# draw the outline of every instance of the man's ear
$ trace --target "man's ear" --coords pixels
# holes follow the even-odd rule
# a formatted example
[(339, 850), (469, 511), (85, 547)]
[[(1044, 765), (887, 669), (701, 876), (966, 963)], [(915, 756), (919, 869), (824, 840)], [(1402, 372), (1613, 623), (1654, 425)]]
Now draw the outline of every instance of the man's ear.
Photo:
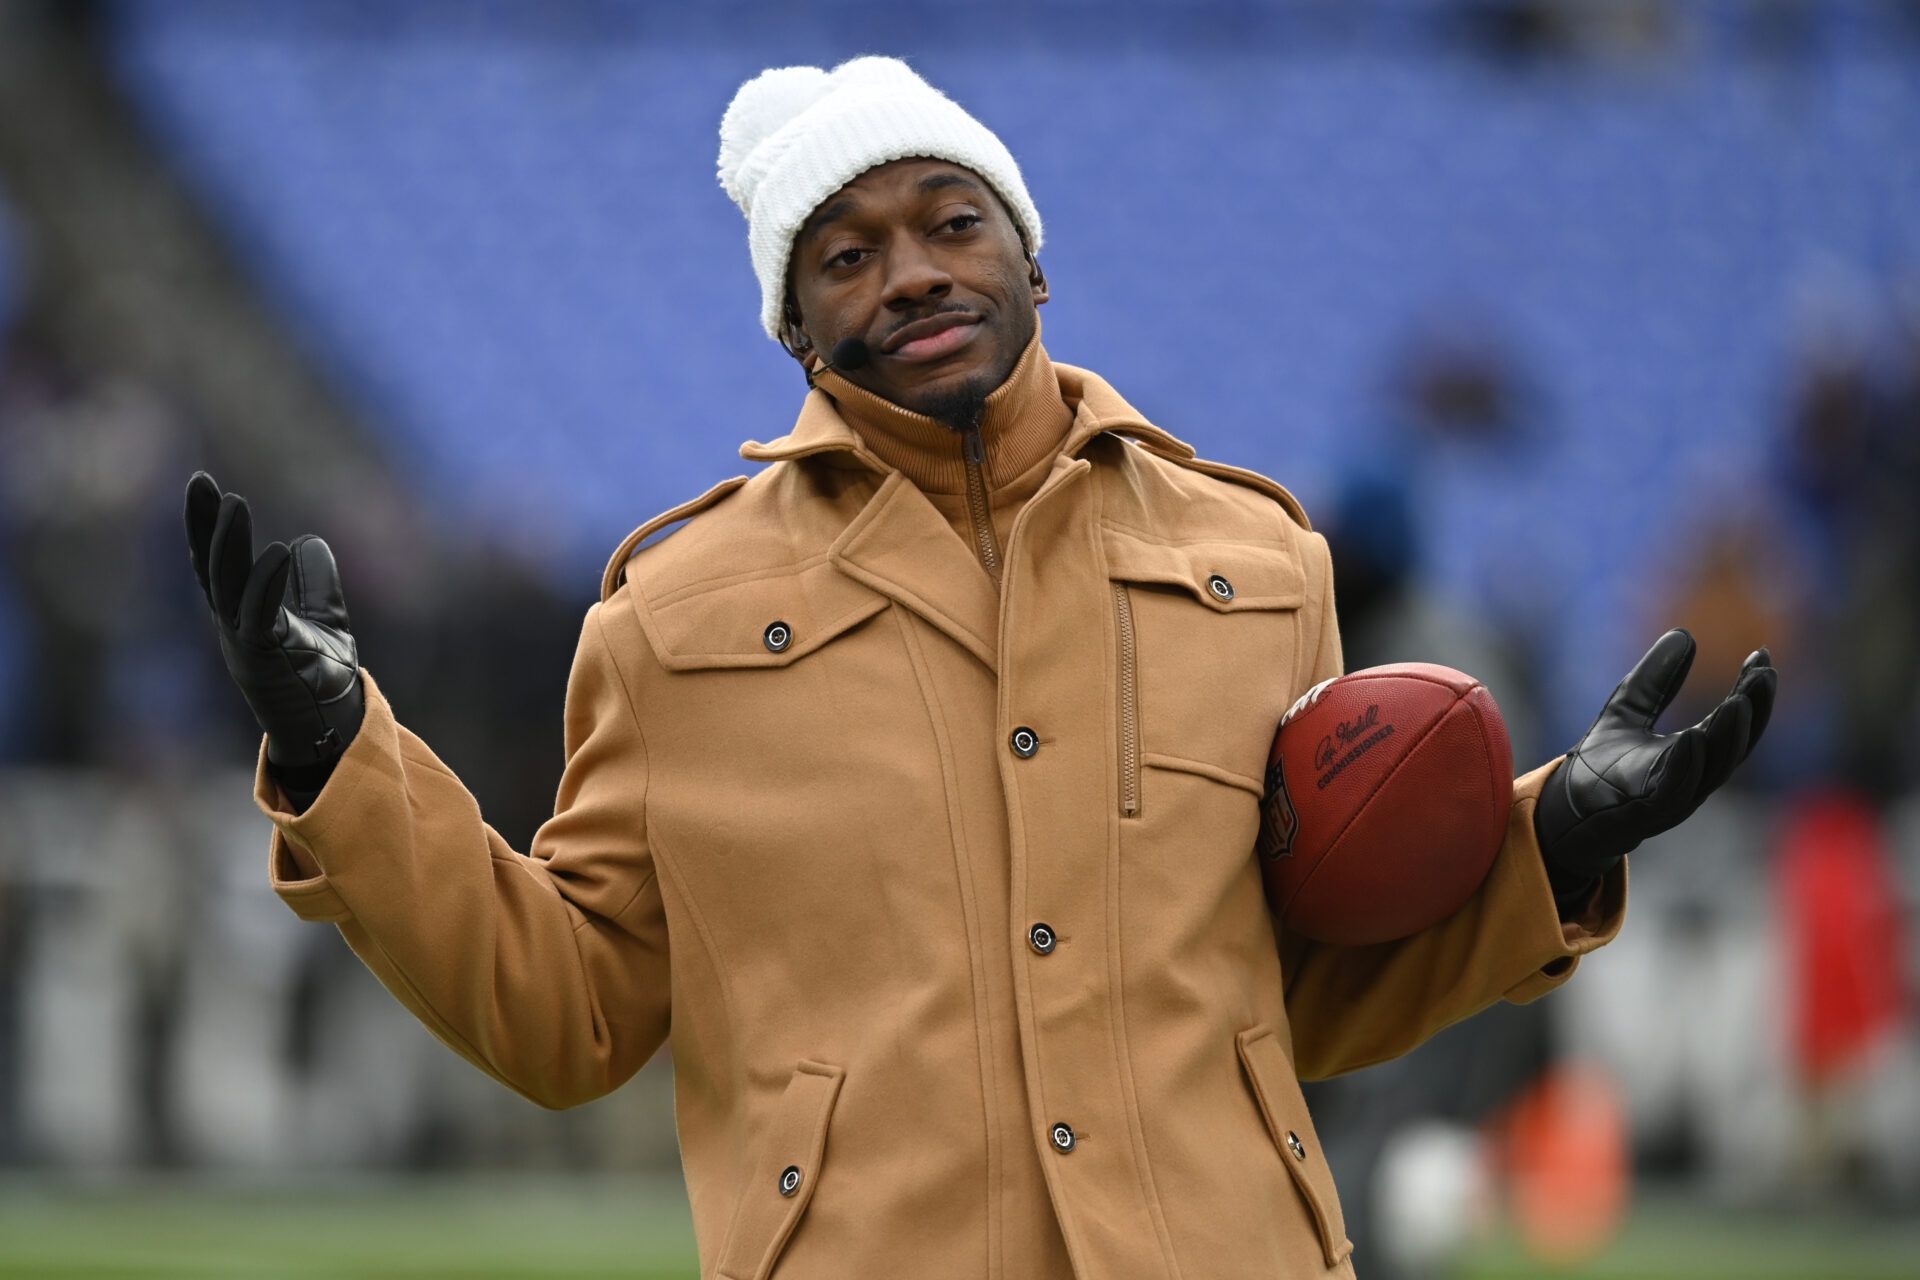
[(1029, 264), (1029, 282), (1033, 290), (1033, 303), (1038, 305), (1047, 301), (1049, 296), (1048, 285), (1044, 272), (1031, 250), (1026, 250), (1025, 255)]
[(813, 354), (812, 343), (803, 326), (797, 309), (790, 293), (783, 305), (781, 345), (805, 368)]

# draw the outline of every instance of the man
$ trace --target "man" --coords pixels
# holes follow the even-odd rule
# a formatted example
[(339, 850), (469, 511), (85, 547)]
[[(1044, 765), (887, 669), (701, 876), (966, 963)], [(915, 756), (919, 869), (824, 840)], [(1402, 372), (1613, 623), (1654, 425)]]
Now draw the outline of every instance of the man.
[(1650, 726), (1684, 675), (1691, 641), (1671, 632), (1625, 682), (1576, 751), (1519, 778), (1506, 842), (1474, 901), (1440, 925), (1398, 943), (1344, 949), (1277, 932), (1252, 856), (1266, 753), (1281, 712), (1308, 686), (1342, 671), (1326, 544), (1285, 489), (1255, 473), (1201, 460), (1090, 371), (1050, 361), (1039, 336), (1041, 221), (1001, 141), (893, 58), (771, 70), (742, 87), (722, 122), (721, 181), (747, 215), (765, 329), (803, 363), (812, 385), (791, 433), (740, 452), (767, 465), (644, 523), (615, 550), (585, 620), (565, 699), (565, 765), (553, 815), (518, 853), (358, 664), (331, 553), (311, 535), (253, 556), (246, 503), (197, 474), (186, 497), (190, 544), (231, 667), (264, 729), (254, 799), (272, 822), (272, 885), (303, 918), (334, 922), (367, 965), (442, 1041), (508, 1086), (551, 1108), (587, 1102), (626, 1081), (672, 1033), (678, 1134), (705, 1276), (762, 1277), (1234, 1277), (1353, 1274), (1339, 1201), (1298, 1084), (1394, 1057), (1493, 1001), (1538, 999), (1622, 926), (1626, 849), (1699, 803), (1758, 737), (1774, 683), (1762, 652), (1708, 721), (1669, 737)]

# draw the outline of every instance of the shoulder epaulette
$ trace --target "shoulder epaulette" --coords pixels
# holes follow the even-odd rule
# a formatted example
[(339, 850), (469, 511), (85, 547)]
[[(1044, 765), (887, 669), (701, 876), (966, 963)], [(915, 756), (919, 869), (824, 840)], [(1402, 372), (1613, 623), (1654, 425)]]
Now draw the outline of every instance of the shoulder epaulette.
[(641, 542), (661, 528), (691, 516), (713, 505), (747, 481), (747, 476), (739, 475), (719, 482), (699, 496), (654, 516), (631, 532), (614, 551), (603, 573), (600, 598), (603, 603), (610, 598), (623, 582), (625, 565)]
[(1255, 471), (1164, 449), (1142, 442), (1142, 447), (1181, 466), (1252, 488), (1273, 499), (1305, 530), (1311, 531), (1312, 525), (1301, 504), (1286, 488), (1270, 478)]

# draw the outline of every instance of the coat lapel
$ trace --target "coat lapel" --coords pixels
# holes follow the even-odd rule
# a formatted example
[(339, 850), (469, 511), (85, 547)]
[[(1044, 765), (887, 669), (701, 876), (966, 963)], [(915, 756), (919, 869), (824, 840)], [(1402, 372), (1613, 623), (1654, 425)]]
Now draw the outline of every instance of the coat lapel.
[(841, 458), (821, 457), (824, 465), (846, 465), (846, 455), (886, 478), (828, 549), (830, 560), (841, 572), (908, 607), (993, 669), (997, 636), (998, 598), (992, 581), (942, 515), (917, 487), (871, 452), (837, 411), (832, 398), (818, 388), (809, 392), (792, 432), (769, 442), (745, 441), (738, 450), (743, 458), (769, 462), (840, 453)]
[(830, 558), (840, 570), (911, 609), (966, 648), (990, 669), (995, 668), (999, 603), (995, 586), (968, 546), (956, 534), (945, 518), (903, 474), (893, 471), (829, 550)]

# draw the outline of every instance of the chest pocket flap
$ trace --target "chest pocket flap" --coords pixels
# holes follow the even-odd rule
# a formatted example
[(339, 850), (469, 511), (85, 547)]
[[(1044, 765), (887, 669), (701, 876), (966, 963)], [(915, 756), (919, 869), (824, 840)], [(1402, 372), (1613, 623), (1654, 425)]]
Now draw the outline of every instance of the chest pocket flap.
[(661, 664), (670, 670), (785, 666), (805, 656), (887, 607), (888, 598), (836, 570), (824, 553), (808, 561), (695, 584), (643, 602), (642, 621)]
[(1111, 579), (1179, 586), (1199, 601), (1220, 612), (1300, 608), (1305, 600), (1305, 576), (1291, 545), (1279, 543), (1203, 539), (1163, 542), (1109, 524), (1102, 529), (1104, 550)]

